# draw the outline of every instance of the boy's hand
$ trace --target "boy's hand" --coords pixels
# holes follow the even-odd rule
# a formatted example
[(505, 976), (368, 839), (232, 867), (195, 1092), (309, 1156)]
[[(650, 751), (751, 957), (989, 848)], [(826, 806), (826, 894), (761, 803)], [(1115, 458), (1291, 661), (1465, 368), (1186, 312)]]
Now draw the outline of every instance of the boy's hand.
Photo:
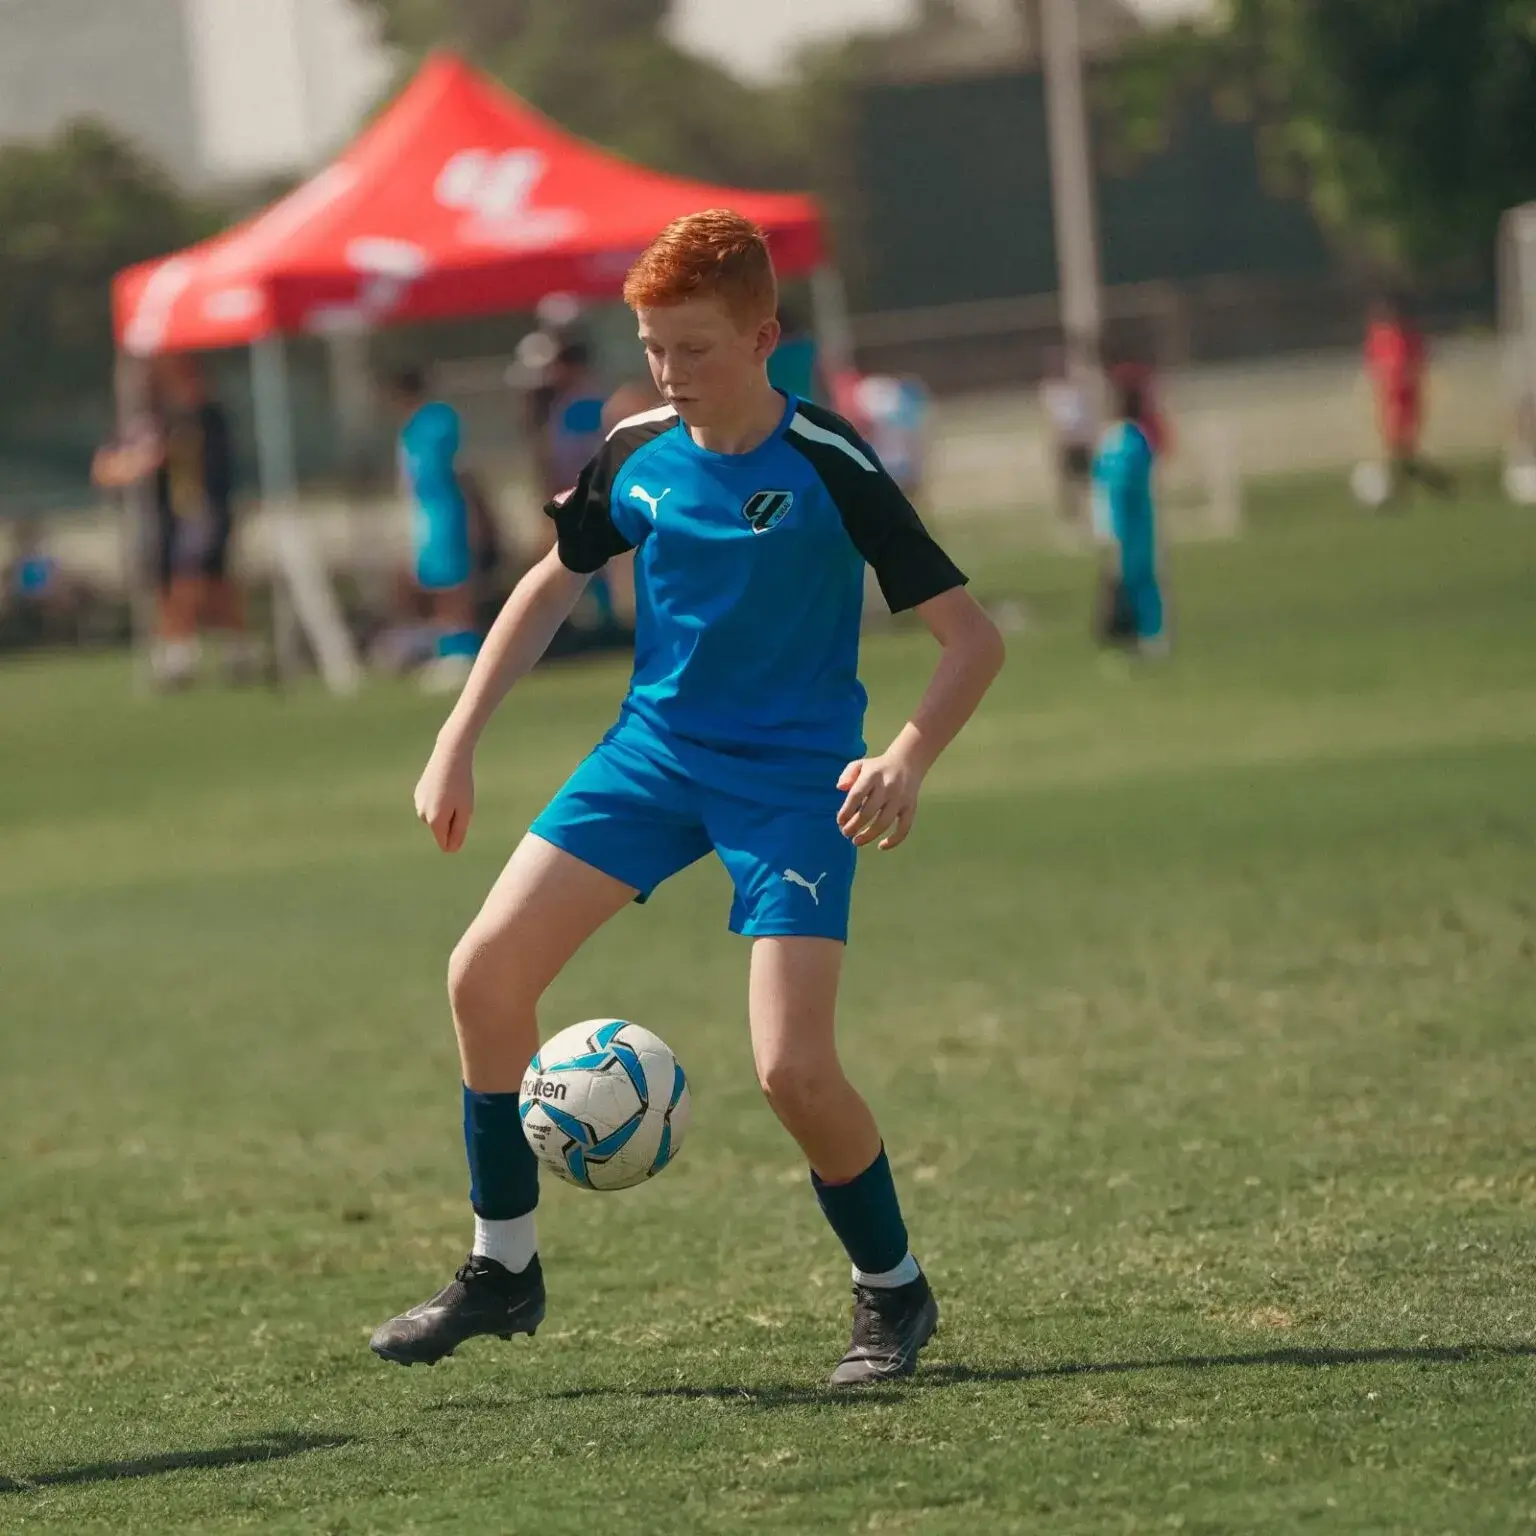
[(848, 793), (838, 817), (839, 829), (859, 848), (879, 838), (879, 849), (889, 851), (899, 846), (910, 835), (924, 774), (912, 763), (895, 751), (849, 763), (840, 777), (837, 787)]
[(461, 747), (439, 741), (415, 789), (414, 802), (418, 818), (429, 828), (442, 852), (455, 853), (462, 848), (474, 809), (473, 754)]

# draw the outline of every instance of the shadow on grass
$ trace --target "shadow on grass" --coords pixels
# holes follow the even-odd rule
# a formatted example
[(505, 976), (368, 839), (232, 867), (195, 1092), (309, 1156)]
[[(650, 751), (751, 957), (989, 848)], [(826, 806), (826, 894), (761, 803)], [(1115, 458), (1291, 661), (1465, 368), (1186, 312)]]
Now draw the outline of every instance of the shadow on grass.
[[(915, 1378), (901, 1386), (906, 1392), (972, 1384), (1031, 1382), (1086, 1375), (1108, 1375), (1171, 1369), (1193, 1370), (1268, 1367), (1317, 1368), (1388, 1363), (1459, 1364), (1485, 1359), (1506, 1359), (1536, 1356), (1536, 1343), (1484, 1344), (1353, 1349), (1296, 1347), (1244, 1353), (1175, 1356), (1157, 1359), (988, 1367), (946, 1362), (923, 1367)], [(767, 1407), (828, 1403), (857, 1403), (869, 1400), (865, 1392), (785, 1384), (756, 1386), (698, 1386), (681, 1384), (652, 1388), (592, 1387), (572, 1388), (548, 1394), (553, 1398), (628, 1397), (643, 1399), (706, 1399), (738, 1402)]]
[(211, 1449), (173, 1451), (137, 1458), (67, 1467), (18, 1479), (0, 1474), (0, 1494), (25, 1492), (43, 1488), (152, 1477), (186, 1469), (227, 1467), (285, 1459), (317, 1450), (336, 1448), (348, 1443), (354, 1437), (343, 1435), (321, 1436), (287, 1431)]

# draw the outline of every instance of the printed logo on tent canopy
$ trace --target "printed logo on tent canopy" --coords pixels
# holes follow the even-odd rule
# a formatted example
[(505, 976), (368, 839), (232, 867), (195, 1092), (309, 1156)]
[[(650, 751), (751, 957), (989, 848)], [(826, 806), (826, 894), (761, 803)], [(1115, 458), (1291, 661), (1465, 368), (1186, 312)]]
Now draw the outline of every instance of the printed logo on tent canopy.
[(579, 211), (568, 208), (540, 208), (533, 206), (534, 197), (548, 170), (548, 158), (536, 148), (519, 148), (500, 153), (477, 147), (456, 151), (435, 180), (434, 195), (439, 205), (468, 215), (458, 234), (466, 241), (508, 249), (531, 250), (552, 246), (580, 232), (585, 222)]

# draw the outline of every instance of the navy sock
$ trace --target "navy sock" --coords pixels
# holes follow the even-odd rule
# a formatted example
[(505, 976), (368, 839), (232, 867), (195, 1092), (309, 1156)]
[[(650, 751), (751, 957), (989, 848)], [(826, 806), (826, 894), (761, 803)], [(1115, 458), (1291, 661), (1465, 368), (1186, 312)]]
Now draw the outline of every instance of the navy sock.
[(477, 1093), (466, 1086), (463, 1091), (464, 1133), (471, 1185), (471, 1201), (476, 1215), (488, 1220), (509, 1220), (529, 1214), (538, 1204), (537, 1160), (522, 1131), (518, 1093)]
[(812, 1170), (812, 1184), (823, 1213), (842, 1243), (856, 1269), (878, 1275), (895, 1269), (909, 1254), (909, 1241), (887, 1156), (883, 1147), (875, 1161), (853, 1180), (839, 1184), (827, 1184)]

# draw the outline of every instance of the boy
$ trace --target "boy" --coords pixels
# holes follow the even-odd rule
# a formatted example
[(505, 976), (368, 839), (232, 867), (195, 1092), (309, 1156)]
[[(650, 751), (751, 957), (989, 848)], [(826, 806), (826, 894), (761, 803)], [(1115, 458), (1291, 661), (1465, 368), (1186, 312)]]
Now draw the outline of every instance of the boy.
[[(834, 1044), (834, 1013), (858, 846), (898, 847), (911, 830), (924, 773), (971, 716), (1003, 662), (1002, 639), (868, 448), (840, 418), (772, 390), (765, 367), (778, 339), (775, 278), (762, 233), (734, 213), (713, 211), (678, 220), (641, 256), (625, 285), (664, 405), (620, 423), (572, 489), (549, 505), (559, 542), (510, 597), (416, 787), (415, 808), (445, 852), (462, 848), (474, 801), (472, 758), (477, 737), (508, 688), (535, 663), (594, 571), (635, 547), (639, 629), (634, 676), (618, 722), (533, 825), (452, 956), (448, 985), (463, 1066), (465, 1129), (476, 1229), (472, 1253), (449, 1287), (375, 1332), (373, 1350), (397, 1363), (434, 1362), (474, 1335), (532, 1333), (545, 1314), (535, 1229), (536, 1163), (518, 1124), (518, 1088), (539, 1038), (535, 1007), (547, 986), (595, 929), (676, 872), (714, 850), (736, 884), (731, 928), (753, 940), (748, 1008), (757, 1076), (774, 1111), (805, 1152), (820, 1205), (854, 1263), (854, 1340), (831, 1380), (846, 1386), (910, 1375), (937, 1321), (937, 1304), (911, 1252), (881, 1138), (868, 1108), (843, 1075)], [(873, 565), (893, 610), (915, 609), (943, 648), (942, 658), (918, 711), (885, 753), (866, 757), (860, 737), (865, 696), (856, 675), (864, 561)]]
[(153, 675), (158, 686), (180, 687), (194, 680), (200, 661), (200, 634), (206, 630), (222, 632), (229, 643), (227, 664), (233, 680), (243, 681), (253, 674), (256, 657), (246, 637), (243, 598), (228, 569), (233, 530), (234, 460), (229, 414), (210, 392), (198, 360), (185, 355), (158, 359), (152, 374), (154, 418), (140, 421), (128, 441), (100, 449), (93, 464), (94, 483), (106, 489), (122, 489), (152, 479), (154, 520), (153, 564), (157, 601), (157, 643), (153, 657)]
[(1097, 627), (1103, 643), (1132, 643), (1144, 657), (1165, 654), (1164, 611), (1158, 568), (1153, 478), (1159, 432), (1140, 376), (1123, 371), (1112, 380), (1116, 417), (1102, 437), (1093, 465), (1095, 534), (1112, 553), (1101, 591)]
[(471, 539), (470, 512), (455, 464), (460, 444), (460, 422), (452, 405), (429, 398), (424, 374), (417, 368), (404, 368), (394, 378), (391, 391), (400, 420), (399, 455), (402, 478), (413, 502), (417, 584), (431, 603), (433, 619), (439, 629), (436, 658), (421, 678), (426, 691), (449, 691), (459, 688), (467, 678), (480, 645), (474, 614), (474, 557)]
[(1379, 433), (1392, 474), (1391, 495), (1397, 495), (1406, 480), (1414, 480), (1442, 497), (1452, 494), (1455, 486), (1449, 474), (1421, 457), (1419, 449), (1424, 413), (1424, 382), (1427, 360), (1425, 341), (1403, 300), (1392, 295), (1374, 305), (1365, 342), (1365, 365), (1376, 395)]
[(1074, 353), (1066, 349), (1057, 349), (1050, 354), (1040, 393), (1056, 471), (1058, 513), (1066, 525), (1080, 524), (1091, 481), (1091, 468), (1096, 434), (1094, 393), (1090, 374), (1078, 362)]

